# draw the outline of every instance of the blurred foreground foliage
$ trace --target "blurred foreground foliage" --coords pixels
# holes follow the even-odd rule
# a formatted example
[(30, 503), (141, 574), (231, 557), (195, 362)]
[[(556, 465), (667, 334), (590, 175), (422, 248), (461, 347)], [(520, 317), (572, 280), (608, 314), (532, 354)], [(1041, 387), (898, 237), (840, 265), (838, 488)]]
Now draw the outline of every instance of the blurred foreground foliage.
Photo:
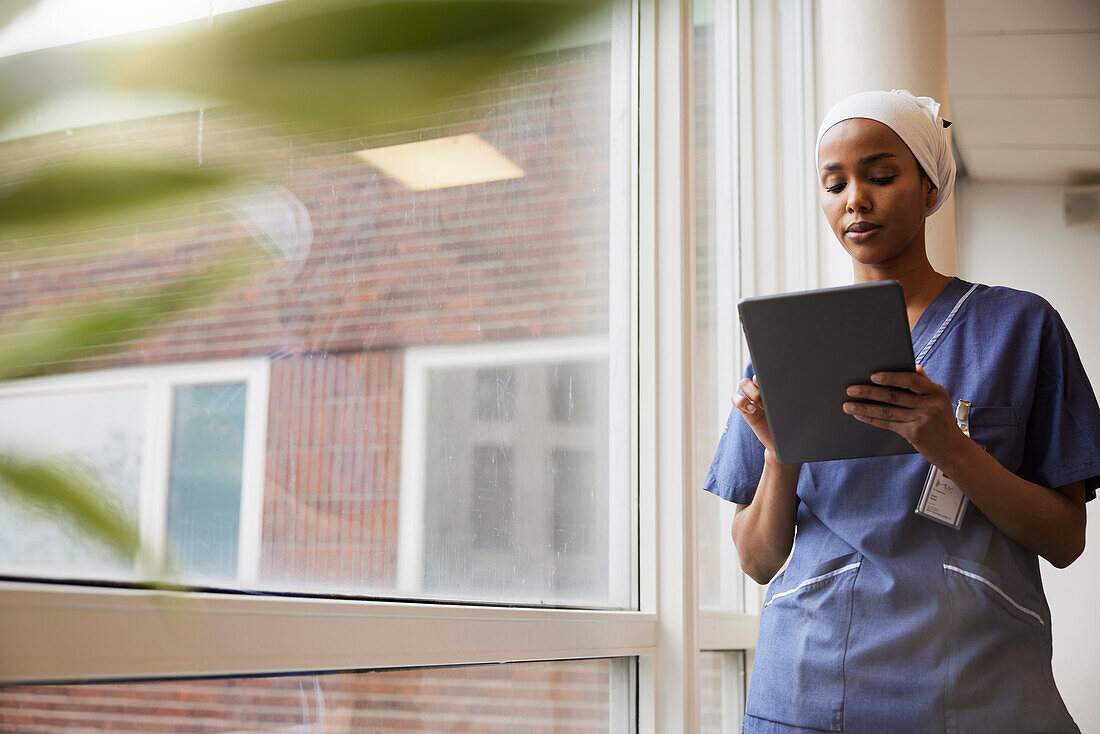
[[(0, 58), (0, 126), (45, 99), (84, 87), (183, 92), (224, 104), (256, 109), (302, 130), (351, 126), (386, 131), (411, 117), (444, 110), (447, 98), (468, 90), (489, 75), (499, 73), (540, 42), (589, 21), (608, 6), (586, 0), (284, 0), (179, 26)], [(92, 158), (72, 155), (44, 161), (39, 170), (0, 171), (0, 254), (20, 248), (55, 246), (58, 239), (84, 228), (126, 223), (168, 205), (209, 200), (257, 183), (257, 175), (156, 158)], [(60, 372), (166, 323), (183, 311), (212, 301), (279, 248), (262, 242), (252, 253), (224, 253), (195, 274), (151, 288), (141, 295), (100, 302), (92, 310), (67, 305), (0, 332), (0, 381)], [(142, 552), (136, 519), (125, 514), (98, 476), (70, 465), (0, 453), (0, 491), (21, 504), (33, 507), (133, 562)], [(34, 5), (36, 0), (7, 0), (0, 4), (0, 28)]]

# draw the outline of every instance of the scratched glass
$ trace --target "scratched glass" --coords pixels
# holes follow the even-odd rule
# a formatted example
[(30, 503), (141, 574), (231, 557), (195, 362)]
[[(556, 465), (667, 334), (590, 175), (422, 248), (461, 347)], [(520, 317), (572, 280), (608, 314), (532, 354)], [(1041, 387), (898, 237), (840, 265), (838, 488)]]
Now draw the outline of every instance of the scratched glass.
[[(631, 375), (630, 118), (630, 42), (612, 41), (610, 10), (595, 26), (558, 34), (512, 69), (449, 101), (448, 112), (368, 130), (351, 127), (310, 133), (237, 108), (184, 100), (131, 102), (78, 95), (0, 130), (0, 157), (16, 178), (55, 156), (74, 152), (110, 156), (146, 150), (196, 168), (243, 174), (242, 183), (208, 201), (176, 205), (154, 218), (0, 242), (0, 328), (15, 329), (59, 308), (90, 313), (195, 272), (226, 253), (251, 252), (248, 274), (148, 332), (125, 333), (118, 348), (65, 365), (62, 375), (6, 383), (0, 421), (42, 437), (50, 456), (78, 453), (110, 486), (155, 557), (167, 558), (172, 579), (205, 587), (616, 608), (632, 607)], [(147, 579), (149, 571), (91, 552), (81, 533), (42, 514), (32, 523), (7, 510), (0, 512), (0, 567), (8, 574), (121, 581)]]

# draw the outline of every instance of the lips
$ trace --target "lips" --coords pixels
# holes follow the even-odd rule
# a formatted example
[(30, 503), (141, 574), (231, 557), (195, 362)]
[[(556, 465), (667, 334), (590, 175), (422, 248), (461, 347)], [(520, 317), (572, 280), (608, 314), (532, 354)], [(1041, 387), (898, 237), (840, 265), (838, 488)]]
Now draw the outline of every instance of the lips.
[(849, 239), (857, 243), (862, 243), (867, 241), (874, 237), (882, 228), (881, 226), (865, 220), (861, 220), (853, 223), (846, 228), (846, 234)]

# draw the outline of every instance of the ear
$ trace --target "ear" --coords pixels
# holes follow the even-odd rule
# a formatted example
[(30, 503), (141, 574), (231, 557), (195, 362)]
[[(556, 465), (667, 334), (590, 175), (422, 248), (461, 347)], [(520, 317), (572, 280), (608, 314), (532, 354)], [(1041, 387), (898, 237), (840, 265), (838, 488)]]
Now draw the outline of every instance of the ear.
[(925, 194), (925, 202), (926, 208), (931, 208), (935, 206), (938, 200), (938, 187), (932, 184), (930, 179), (925, 179), (928, 183), (928, 188)]

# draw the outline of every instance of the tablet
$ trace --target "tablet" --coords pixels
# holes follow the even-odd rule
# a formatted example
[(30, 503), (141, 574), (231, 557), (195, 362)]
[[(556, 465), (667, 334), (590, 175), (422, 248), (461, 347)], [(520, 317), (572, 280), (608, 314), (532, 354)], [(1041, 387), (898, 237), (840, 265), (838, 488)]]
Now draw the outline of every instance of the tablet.
[(848, 385), (870, 383), (870, 375), (877, 371), (915, 371), (915, 364), (902, 287), (896, 280), (746, 299), (737, 305), (779, 461), (791, 463), (914, 453), (912, 446), (898, 434), (860, 422), (842, 411)]

